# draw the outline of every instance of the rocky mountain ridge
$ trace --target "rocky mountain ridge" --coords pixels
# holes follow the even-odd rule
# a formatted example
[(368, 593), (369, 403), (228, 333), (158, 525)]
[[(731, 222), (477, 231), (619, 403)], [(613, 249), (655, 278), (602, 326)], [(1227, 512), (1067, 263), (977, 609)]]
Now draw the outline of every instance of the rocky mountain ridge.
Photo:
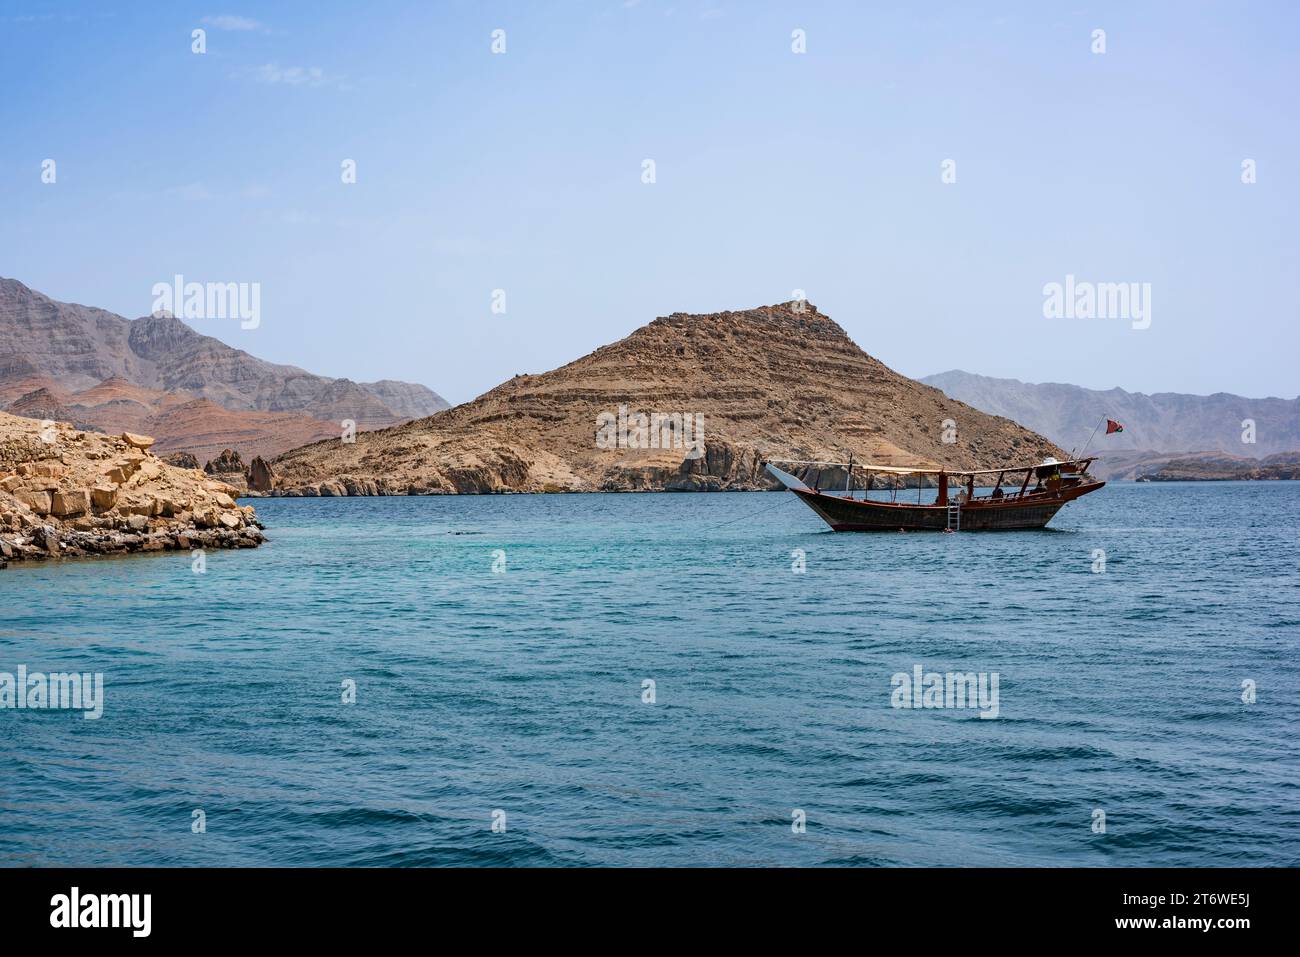
[(944, 391), (947, 395), (989, 413), (1009, 417), (1038, 432), (1067, 449), (1084, 445), (1095, 426), (1107, 416), (1123, 423), (1124, 432), (1108, 435), (1098, 434), (1089, 450), (1111, 458), (1116, 453), (1196, 453), (1191, 450), (1210, 451), (1256, 458), (1300, 448), (1300, 398), (1250, 398), (1224, 393), (1204, 396), (1176, 393), (1137, 394), (1120, 389), (1096, 390), (1060, 383), (1037, 384), (983, 376), (955, 370), (926, 377), (919, 380)]
[(368, 384), (314, 375), (296, 367), (267, 362), (200, 333), (173, 316), (159, 315), (130, 320), (101, 309), (56, 301), (13, 280), (0, 278), (0, 408), (19, 415), (73, 422), (111, 432), (135, 426), (157, 437), (161, 449), (191, 452), (205, 458), (232, 444), (248, 455), (269, 455), (342, 431), (340, 423), (351, 419), (359, 430), (382, 427), (447, 409), (447, 401), (423, 386), (388, 379)]

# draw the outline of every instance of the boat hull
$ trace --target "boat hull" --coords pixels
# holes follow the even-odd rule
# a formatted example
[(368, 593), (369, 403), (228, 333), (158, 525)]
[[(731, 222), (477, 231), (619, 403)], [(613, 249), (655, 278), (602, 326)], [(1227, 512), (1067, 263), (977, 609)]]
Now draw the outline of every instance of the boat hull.
[[(946, 531), (949, 526), (949, 507), (942, 505), (922, 505), (864, 500), (807, 489), (790, 489), (835, 531)], [(980, 499), (960, 506), (960, 531), (1028, 530), (1044, 528), (1064, 505), (1103, 486), (1105, 482), (1091, 482), (1056, 491), (1009, 497), (1004, 500)]]

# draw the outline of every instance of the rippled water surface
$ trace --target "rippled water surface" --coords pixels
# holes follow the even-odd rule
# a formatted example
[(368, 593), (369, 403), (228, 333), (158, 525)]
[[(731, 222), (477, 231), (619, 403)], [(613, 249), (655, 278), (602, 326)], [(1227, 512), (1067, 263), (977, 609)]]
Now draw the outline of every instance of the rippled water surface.
[[(202, 575), (185, 553), (14, 567), (0, 573), (0, 669), (103, 671), (107, 704), (98, 722), (67, 711), (0, 710), (0, 864), (359, 865), (547, 864), (1166, 865), (1300, 864), (1300, 483), (1111, 484), (1063, 511), (1045, 533), (834, 534), (788, 493), (599, 495), (266, 500), (256, 503), (272, 541), (258, 551), (210, 552)], [(924, 670), (999, 673), (998, 718), (981, 720), (977, 711), (893, 709), (891, 675)], [(343, 680), (356, 681), (356, 704), (341, 704)], [(207, 833), (191, 833), (193, 810), (205, 812)], [(794, 811), (806, 813), (807, 833), (792, 833)], [(642, 703), (644, 680), (654, 680), (655, 704)], [(1258, 700), (1242, 702), (1244, 680), (1254, 681)], [(495, 810), (505, 811), (505, 833), (491, 831)], [(1105, 811), (1105, 834), (1092, 832), (1095, 810)], [(1105, 572), (1094, 573), (1094, 549), (1105, 549)]]

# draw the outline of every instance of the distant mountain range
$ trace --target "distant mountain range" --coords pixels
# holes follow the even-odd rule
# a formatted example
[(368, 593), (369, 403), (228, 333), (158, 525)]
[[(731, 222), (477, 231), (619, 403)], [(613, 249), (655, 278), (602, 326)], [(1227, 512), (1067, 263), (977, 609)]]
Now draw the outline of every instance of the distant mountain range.
[[(1056, 446), (1014, 422), (989, 416), (897, 373), (863, 351), (836, 323), (809, 303), (791, 303), (704, 315), (678, 313), (656, 319), (625, 337), (553, 371), (510, 379), (474, 400), (428, 418), (357, 436), (355, 445), (326, 440), (285, 454), (273, 462), (279, 488), (290, 494), (402, 494), (433, 492), (752, 489), (770, 487), (762, 466), (765, 458), (871, 462), (889, 465), (970, 468), (992, 462), (1027, 463), (1062, 453)], [(699, 450), (644, 432), (642, 418), (660, 414), (703, 427)], [(843, 471), (824, 470), (820, 479), (828, 486), (845, 481)], [(955, 434), (944, 426), (949, 419), (961, 423)]]
[[(1099, 430), (1088, 451), (1106, 456), (1097, 466), (1098, 473), (1110, 478), (1135, 477), (1175, 458), (1218, 459), (1223, 467), (1235, 458), (1254, 459), (1281, 455), (1284, 460), (1300, 448), (1300, 398), (1247, 398), (1225, 393), (1203, 396), (1174, 393), (1136, 394), (1117, 388), (1101, 391), (1060, 383), (1037, 384), (983, 376), (955, 370), (920, 379), (952, 397), (991, 414), (1008, 417), (1044, 435), (1065, 449), (1081, 449), (1098, 423), (1109, 417), (1123, 424), (1123, 432), (1106, 435)], [(1254, 443), (1243, 442), (1244, 420), (1254, 421)]]
[(315, 375), (295, 367), (267, 362), (196, 331), (172, 316), (153, 316), (130, 320), (105, 310), (55, 301), (15, 280), (0, 278), (0, 408), (21, 415), (52, 418), (106, 431), (132, 430), (154, 435), (160, 451), (190, 451), (201, 458), (225, 447), (238, 448), (248, 456), (274, 454), (326, 435), (339, 434), (342, 420), (352, 419), (359, 429), (379, 428), (447, 409), (449, 403), (424, 386), (390, 380), (364, 383)]
[(1281, 480), (1300, 480), (1300, 450), (1256, 458), (1250, 458), (1214, 452), (1186, 453), (1131, 453), (1135, 458), (1129, 460), (1124, 452), (1108, 458), (1110, 478), (1149, 481)]

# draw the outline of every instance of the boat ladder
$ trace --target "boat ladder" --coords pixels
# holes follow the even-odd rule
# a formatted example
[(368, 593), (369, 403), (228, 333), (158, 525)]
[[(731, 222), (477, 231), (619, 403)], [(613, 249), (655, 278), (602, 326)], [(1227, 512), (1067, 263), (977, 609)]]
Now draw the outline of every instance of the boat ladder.
[(960, 531), (961, 509), (961, 505), (949, 505), (947, 508), (947, 530), (952, 531)]

